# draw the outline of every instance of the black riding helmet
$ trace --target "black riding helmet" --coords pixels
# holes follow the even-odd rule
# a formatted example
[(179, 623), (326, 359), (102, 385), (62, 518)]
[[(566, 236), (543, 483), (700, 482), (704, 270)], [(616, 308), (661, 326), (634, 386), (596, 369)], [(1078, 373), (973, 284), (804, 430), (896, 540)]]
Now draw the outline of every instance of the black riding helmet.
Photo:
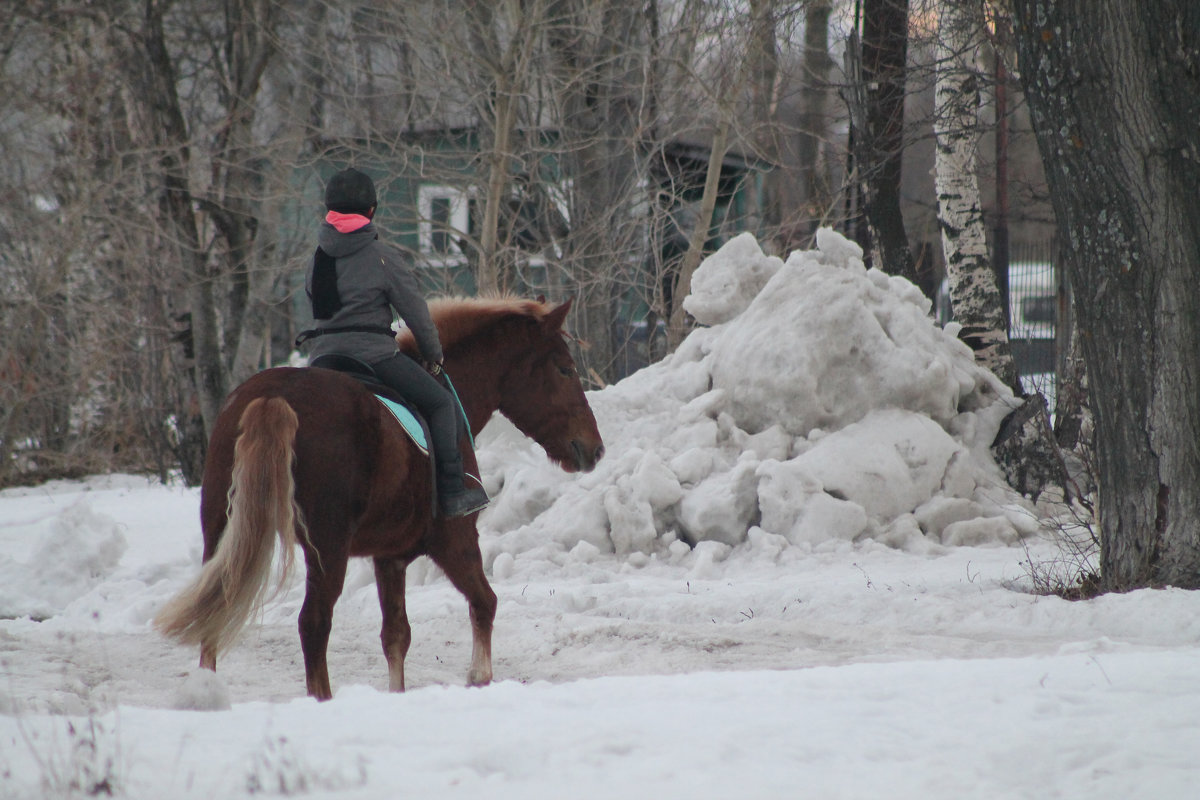
[(365, 213), (377, 205), (377, 197), (374, 183), (368, 175), (353, 168), (348, 168), (333, 175), (326, 186), (324, 202), (327, 210), (343, 213)]

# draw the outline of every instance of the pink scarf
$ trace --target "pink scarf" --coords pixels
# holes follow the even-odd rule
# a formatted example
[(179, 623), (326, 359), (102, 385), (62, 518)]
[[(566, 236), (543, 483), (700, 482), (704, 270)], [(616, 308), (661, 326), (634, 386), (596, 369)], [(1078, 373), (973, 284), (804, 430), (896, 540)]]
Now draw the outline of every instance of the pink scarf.
[(350, 233), (363, 227), (371, 221), (368, 217), (360, 214), (350, 214), (333, 211), (329, 211), (324, 219), (341, 233)]

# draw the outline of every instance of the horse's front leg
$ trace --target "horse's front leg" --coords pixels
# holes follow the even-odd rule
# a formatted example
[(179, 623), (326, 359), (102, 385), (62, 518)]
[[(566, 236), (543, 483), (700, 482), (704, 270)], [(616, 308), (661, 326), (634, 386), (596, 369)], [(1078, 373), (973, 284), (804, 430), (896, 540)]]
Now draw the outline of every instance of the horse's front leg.
[(489, 684), (493, 678), (491, 642), (497, 599), (486, 578), (478, 543), (478, 537), (473, 518), (446, 520), (432, 538), (434, 542), (429, 549), (429, 555), (468, 601), (473, 637), (472, 659), (467, 678), (468, 685), (481, 686)]
[(382, 617), (381, 641), (388, 665), (389, 681), (389, 691), (402, 693), (405, 689), (404, 663), (411, 641), (411, 629), (406, 612), (405, 597), (407, 560), (398, 558), (377, 558), (373, 560)]
[(469, 613), (473, 634), (472, 661), (467, 676), (468, 686), (484, 686), (489, 684), (493, 679), (492, 656), (492, 647), (491, 643), (496, 602), (494, 594), (483, 577), (484, 584), (491, 596), (490, 611), (481, 610), (481, 604), (470, 602)]

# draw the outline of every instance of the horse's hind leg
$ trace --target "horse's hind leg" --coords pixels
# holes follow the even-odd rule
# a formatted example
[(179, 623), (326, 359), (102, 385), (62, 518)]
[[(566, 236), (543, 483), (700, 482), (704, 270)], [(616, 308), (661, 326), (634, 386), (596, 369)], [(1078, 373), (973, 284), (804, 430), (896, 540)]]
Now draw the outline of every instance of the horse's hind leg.
[(432, 538), (436, 544), (430, 543), (429, 555), (468, 601), (473, 634), (472, 662), (466, 678), (469, 685), (480, 686), (489, 684), (493, 677), (491, 643), (497, 599), (486, 578), (476, 532), (471, 522), (463, 521), (457, 525), (447, 522)]
[(406, 571), (409, 561), (397, 558), (374, 558), (374, 566), (382, 616), (381, 642), (388, 665), (389, 679), (389, 690), (393, 692), (403, 692), (405, 688), (404, 663), (411, 641), (411, 628), (406, 614), (405, 597)]
[[(217, 509), (210, 504), (202, 503), (202, 525), (204, 540), (203, 563), (207, 563), (215, 554), (221, 535), (227, 522), (227, 516), (223, 509)], [(201, 641), (199, 667), (216, 672), (217, 649), (216, 642)]]
[(215, 672), (216, 670), (216, 647), (206, 643), (201, 645), (199, 667)]
[(307, 573), (306, 595), (300, 611), (298, 626), (305, 666), (307, 691), (310, 696), (322, 701), (332, 698), (327, 665), (327, 646), (332, 624), (332, 618), (334, 606), (342, 590), (347, 566), (346, 554), (323, 554), (319, 560), (311, 556), (306, 549)]
[[(231, 448), (227, 442), (214, 440), (214, 445), (210, 447), (201, 497), (201, 524), (204, 544), (201, 562), (206, 563), (214, 557), (228, 521), (228, 496), (232, 466), (226, 462), (232, 457)], [(217, 650), (216, 642), (201, 642), (199, 664), (201, 668), (216, 672)]]

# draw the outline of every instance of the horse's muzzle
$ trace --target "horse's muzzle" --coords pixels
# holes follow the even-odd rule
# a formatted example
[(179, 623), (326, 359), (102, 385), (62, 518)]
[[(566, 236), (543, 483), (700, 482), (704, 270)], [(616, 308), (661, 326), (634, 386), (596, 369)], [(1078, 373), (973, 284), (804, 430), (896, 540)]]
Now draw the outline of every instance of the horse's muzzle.
[(570, 444), (576, 467), (580, 472), (591, 472), (606, 451), (601, 443), (594, 446), (587, 445), (574, 438)]

